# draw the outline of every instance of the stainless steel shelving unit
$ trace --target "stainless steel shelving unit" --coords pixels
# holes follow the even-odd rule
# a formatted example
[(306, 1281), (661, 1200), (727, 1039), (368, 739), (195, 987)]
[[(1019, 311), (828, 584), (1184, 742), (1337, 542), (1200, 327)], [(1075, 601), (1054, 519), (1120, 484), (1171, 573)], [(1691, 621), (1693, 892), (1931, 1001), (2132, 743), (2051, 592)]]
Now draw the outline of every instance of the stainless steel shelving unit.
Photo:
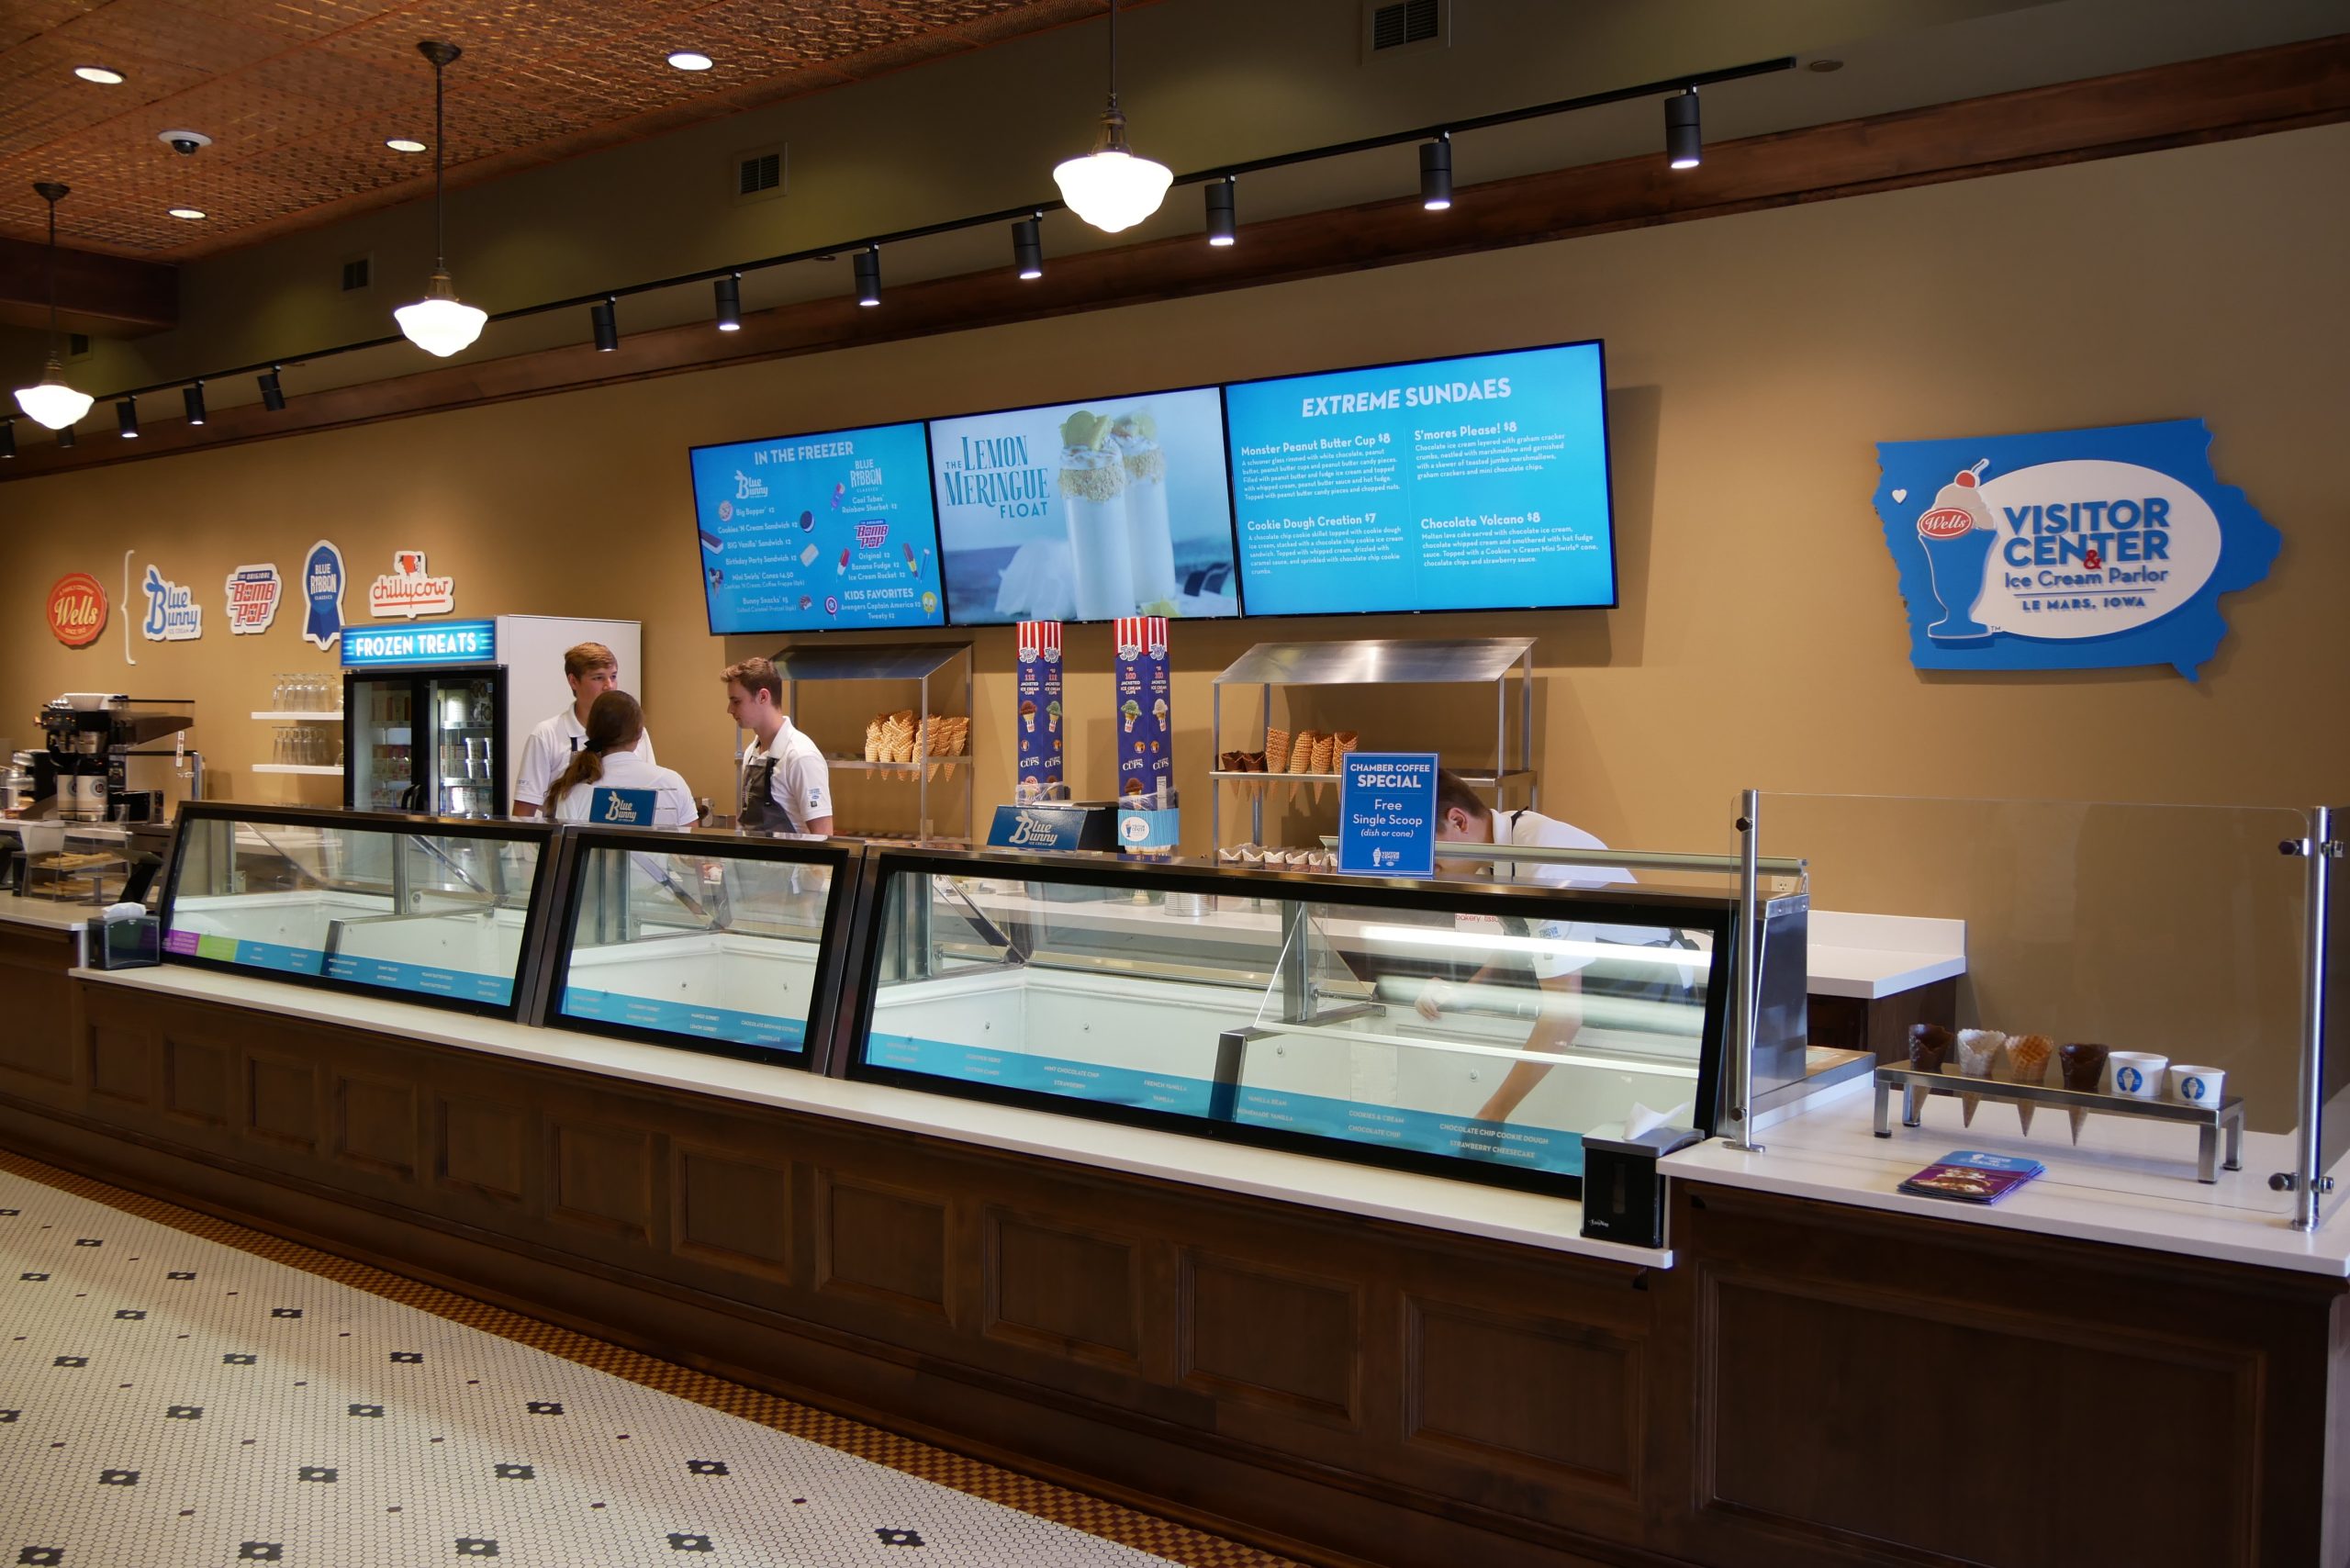
[[(1212, 747), (1219, 759), (1227, 750), (1262, 748), (1275, 687), (1449, 684), (1491, 686), (1496, 731), (1490, 761), (1482, 767), (1448, 764), (1468, 782), (1493, 790), (1496, 807), (1507, 804), (1510, 790), (1522, 789), (1527, 808), (1539, 804), (1539, 788), (1531, 754), (1533, 638), (1399, 639), (1314, 643), (1262, 643), (1249, 649), (1214, 679), (1212, 714)], [(1227, 842), (1220, 828), (1225, 785), (1232, 782), (1259, 786), (1335, 783), (1337, 774), (1292, 774), (1270, 770), (1265, 773), (1213, 769), (1212, 837), (1219, 848)], [(1226, 686), (1259, 688), (1256, 748), (1225, 747), (1222, 707)], [(1250, 838), (1262, 843), (1264, 790), (1250, 791)], [(1515, 756), (1510, 747), (1512, 709), (1516, 712)]]
[[(914, 687), (918, 717), (943, 711), (934, 701), (934, 692), (943, 699), (959, 676), (961, 700), (958, 717), (972, 713), (973, 649), (968, 642), (845, 646), (793, 646), (778, 650), (770, 657), (785, 685), (785, 711), (795, 725), (800, 726), (800, 685), (809, 682), (878, 682)], [(932, 767), (943, 769), (939, 789), (960, 778), (961, 839), (968, 842), (973, 834), (976, 736), (965, 752), (952, 756), (924, 757), (903, 763), (870, 763), (862, 756), (827, 756), (828, 767), (835, 776), (909, 777), (915, 785), (918, 823), (931, 824)], [(891, 711), (904, 705), (891, 701)]]

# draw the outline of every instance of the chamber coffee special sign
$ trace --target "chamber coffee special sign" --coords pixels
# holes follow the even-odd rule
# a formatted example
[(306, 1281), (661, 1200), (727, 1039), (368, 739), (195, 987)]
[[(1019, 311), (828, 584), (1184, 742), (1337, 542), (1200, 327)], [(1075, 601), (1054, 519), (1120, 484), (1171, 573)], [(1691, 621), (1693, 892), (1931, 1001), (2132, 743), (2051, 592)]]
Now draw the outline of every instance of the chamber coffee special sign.
[(2191, 680), (2227, 633), (2221, 597), (2263, 580), (2279, 551), (2280, 537), (2235, 487), (2221, 484), (2210, 462), (2210, 431), (2200, 420), (1993, 437), (1878, 443), (1881, 475), (1874, 500), (1908, 610), (1913, 666), (1921, 669), (2003, 671), (2169, 665)]

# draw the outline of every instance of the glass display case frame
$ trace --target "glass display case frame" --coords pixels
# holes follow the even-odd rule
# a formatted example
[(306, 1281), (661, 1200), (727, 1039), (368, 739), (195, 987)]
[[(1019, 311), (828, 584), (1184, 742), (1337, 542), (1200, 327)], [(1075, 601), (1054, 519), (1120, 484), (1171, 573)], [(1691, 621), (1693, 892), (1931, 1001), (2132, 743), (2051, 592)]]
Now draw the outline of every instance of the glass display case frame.
[[(672, 1048), (767, 1063), (822, 1074), (828, 1067), (848, 954), (858, 945), (856, 924), (862, 847), (856, 841), (719, 829), (621, 829), (574, 825), (563, 831), (536, 991), (541, 1001), (532, 1017), (544, 1027), (592, 1034)], [(692, 856), (778, 866), (819, 866), (829, 872), (811, 1002), (800, 1047), (791, 1050), (637, 1025), (620, 1019), (566, 1014), (564, 1009), (576, 944), (575, 930), (593, 888), (592, 858), (599, 850), (637, 855)]]
[[(533, 980), (544, 948), (543, 929), (553, 900), (547, 897), (558, 857), (559, 837), (553, 824), (535, 821), (447, 817), (259, 805), (226, 801), (190, 802), (182, 808), (157, 915), (165, 940), (164, 961), (226, 974), (279, 981), (382, 1001), (395, 1001), (509, 1021), (532, 1018), (537, 1000)], [(241, 964), (177, 948), (173, 942), (173, 918), (183, 896), (183, 881), (201, 856), (191, 851), (191, 840), (203, 823), (225, 822), (232, 834), (239, 824), (353, 831), (420, 838), (476, 840), (496, 844), (528, 843), (537, 846), (530, 888), (521, 899), (522, 921), (510, 994), (506, 1002), (417, 990), (397, 990), (328, 974)]]
[(1214, 932), (1216, 900), (1254, 899), (1395, 911), (1404, 914), (1572, 920), (1575, 924), (1668, 925), (1711, 938), (1699, 964), (1706, 981), (1691, 1120), (1710, 1135), (1718, 1118), (1731, 1009), (1738, 904), (1735, 898), (1360, 878), (1313, 872), (1241, 870), (1201, 861), (1127, 862), (1090, 855), (1030, 855), (922, 846), (874, 846), (866, 851), (857, 924), (865, 942), (843, 977), (852, 990), (841, 1009), (834, 1050), (841, 1077), (907, 1089), (1566, 1197), (1581, 1196), (1582, 1176), (1251, 1124), (1235, 1114), (1250, 1030), (1235, 1031), (1219, 1039), (1212, 1111), (1204, 1115), (1080, 1099), (1042, 1091), (942, 1076), (871, 1060), (870, 1047), (889, 957), (889, 926), (903, 914), (890, 909), (887, 890), (900, 873), (1054, 882), (1203, 902), (1198, 930)]

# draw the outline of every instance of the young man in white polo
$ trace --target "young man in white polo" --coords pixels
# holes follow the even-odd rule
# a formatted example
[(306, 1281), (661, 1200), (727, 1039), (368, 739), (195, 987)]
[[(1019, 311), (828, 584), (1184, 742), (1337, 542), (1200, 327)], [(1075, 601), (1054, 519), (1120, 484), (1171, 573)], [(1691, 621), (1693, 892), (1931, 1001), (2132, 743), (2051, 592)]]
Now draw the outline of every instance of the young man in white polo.
[[(550, 783), (587, 742), (587, 720), (597, 697), (619, 686), (620, 673), (616, 655), (606, 644), (588, 641), (569, 648), (565, 655), (565, 673), (575, 700), (533, 728), (521, 747), (514, 790), (513, 816), (532, 819), (542, 814)], [(655, 761), (649, 728), (641, 736), (633, 751), (648, 767)]]
[(771, 661), (755, 656), (728, 666), (722, 673), (728, 693), (727, 715), (754, 737), (743, 754), (738, 788), (738, 823), (746, 830), (830, 835), (834, 828), (827, 763), (819, 747), (800, 731), (781, 711), (782, 681)]

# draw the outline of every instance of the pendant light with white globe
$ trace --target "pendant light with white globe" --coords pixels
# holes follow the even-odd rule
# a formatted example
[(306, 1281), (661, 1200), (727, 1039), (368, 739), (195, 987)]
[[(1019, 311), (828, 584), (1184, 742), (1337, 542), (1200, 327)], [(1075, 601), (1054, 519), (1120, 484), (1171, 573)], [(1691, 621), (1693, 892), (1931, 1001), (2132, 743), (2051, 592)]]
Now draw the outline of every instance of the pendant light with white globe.
[(16, 401), (27, 415), (51, 431), (67, 430), (87, 412), (95, 399), (65, 384), (60, 350), (56, 290), (56, 204), (71, 192), (68, 186), (55, 182), (37, 181), (33, 187), (48, 205), (48, 241), (47, 259), (50, 319), (50, 349), (39, 384), (15, 391)]
[(1168, 166), (1135, 155), (1125, 139), (1125, 120), (1120, 108), (1116, 83), (1118, 0), (1112, 0), (1110, 10), (1110, 93), (1095, 146), (1089, 155), (1064, 161), (1053, 173), (1067, 207), (1082, 219), (1109, 234), (1123, 231), (1156, 213), (1171, 184), (1173, 175)]
[(460, 48), (440, 40), (420, 40), (416, 48), (433, 64), (435, 84), (435, 133), (433, 143), (435, 183), (436, 265), (424, 298), (394, 310), (401, 332), (414, 343), (437, 356), (448, 357), (475, 342), (487, 320), (487, 311), (459, 301), (445, 263), (445, 222), (442, 188), (444, 162), (443, 69), (461, 55)]

